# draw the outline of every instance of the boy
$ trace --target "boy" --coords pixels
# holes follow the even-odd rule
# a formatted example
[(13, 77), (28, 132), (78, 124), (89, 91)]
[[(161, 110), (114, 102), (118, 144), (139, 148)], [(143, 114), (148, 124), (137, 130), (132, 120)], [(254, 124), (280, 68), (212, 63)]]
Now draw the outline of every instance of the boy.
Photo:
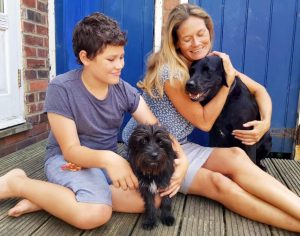
[[(46, 152), (45, 171), (49, 183), (28, 178), (23, 170), (15, 169), (0, 178), (0, 199), (12, 197), (25, 198), (9, 211), (9, 215), (18, 216), (24, 213), (42, 209), (76, 227), (83, 229), (90, 229), (105, 224), (110, 218), (113, 210), (127, 212), (142, 212), (144, 203), (136, 189), (138, 182), (130, 167), (128, 162), (116, 153), (117, 141), (117, 135), (125, 112), (130, 112), (139, 122), (152, 124), (158, 122), (136, 90), (120, 78), (121, 71), (124, 66), (124, 46), (126, 42), (125, 34), (121, 31), (116, 21), (100, 13), (95, 13), (83, 19), (76, 25), (73, 35), (73, 49), (78, 61), (82, 65), (81, 69), (73, 70), (58, 76), (49, 85), (46, 98), (45, 108), (51, 128)], [(70, 168), (70, 163), (78, 168)]]

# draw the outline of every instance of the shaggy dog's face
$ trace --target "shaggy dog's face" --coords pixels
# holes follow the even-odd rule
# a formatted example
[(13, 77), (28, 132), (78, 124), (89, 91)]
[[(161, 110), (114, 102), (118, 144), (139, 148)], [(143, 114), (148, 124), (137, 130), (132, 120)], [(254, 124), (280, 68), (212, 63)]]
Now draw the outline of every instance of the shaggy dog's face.
[(161, 127), (156, 125), (152, 126), (148, 125), (139, 125), (133, 132), (129, 140), (129, 145), (128, 143), (129, 151), (130, 161), (134, 168), (140, 172), (145, 175), (158, 175), (167, 168), (167, 166), (174, 162), (174, 152), (172, 146), (172, 142), (167, 131)]
[(187, 82), (185, 88), (191, 100), (196, 101), (207, 103), (210, 99), (214, 97), (223, 84), (227, 86), (225, 75), (225, 72), (223, 67), (223, 63), (221, 58), (217, 56), (208, 56), (200, 60), (193, 62), (190, 68), (190, 78)]

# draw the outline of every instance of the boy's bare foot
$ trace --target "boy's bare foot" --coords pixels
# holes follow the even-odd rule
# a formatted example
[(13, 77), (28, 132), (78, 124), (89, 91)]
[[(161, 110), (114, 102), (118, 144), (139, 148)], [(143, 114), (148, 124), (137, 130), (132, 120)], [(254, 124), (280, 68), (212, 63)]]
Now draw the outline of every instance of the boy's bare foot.
[(15, 196), (14, 196), (10, 188), (9, 189), (9, 184), (8, 184), (10, 180), (16, 177), (26, 177), (26, 173), (23, 170), (19, 169), (13, 169), (4, 175), (0, 177), (0, 199), (4, 199), (12, 197), (17, 197)]
[(18, 217), (24, 214), (41, 210), (41, 208), (30, 201), (26, 199), (24, 199), (19, 202), (12, 208), (8, 211), (8, 215), (14, 217)]

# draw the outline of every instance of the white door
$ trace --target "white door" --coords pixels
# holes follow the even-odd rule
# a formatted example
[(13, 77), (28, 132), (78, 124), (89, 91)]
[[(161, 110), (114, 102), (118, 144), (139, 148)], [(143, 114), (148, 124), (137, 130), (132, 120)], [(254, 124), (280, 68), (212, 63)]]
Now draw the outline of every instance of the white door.
[(0, 129), (4, 128), (25, 122), (24, 115), (24, 108), (23, 93), (21, 75), (21, 47), (20, 12), (20, 7), (19, 0), (0, 0)]

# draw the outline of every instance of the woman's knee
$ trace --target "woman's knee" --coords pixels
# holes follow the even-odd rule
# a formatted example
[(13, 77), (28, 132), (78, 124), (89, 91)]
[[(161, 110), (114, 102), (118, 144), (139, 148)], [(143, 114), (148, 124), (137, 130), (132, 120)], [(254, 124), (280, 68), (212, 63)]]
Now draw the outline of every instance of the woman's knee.
[(227, 164), (232, 167), (238, 170), (244, 169), (241, 167), (249, 167), (250, 164), (250, 167), (253, 163), (245, 151), (238, 147), (233, 147), (228, 149), (228, 153), (226, 155), (226, 160)]
[(74, 220), (73, 225), (78, 228), (86, 230), (95, 228), (99, 227), (103, 225), (109, 221), (112, 215), (112, 207), (107, 205), (101, 205), (103, 204), (99, 205), (93, 205), (86, 207), (84, 208), (86, 209), (81, 209), (79, 214), (78, 215), (74, 217)]

